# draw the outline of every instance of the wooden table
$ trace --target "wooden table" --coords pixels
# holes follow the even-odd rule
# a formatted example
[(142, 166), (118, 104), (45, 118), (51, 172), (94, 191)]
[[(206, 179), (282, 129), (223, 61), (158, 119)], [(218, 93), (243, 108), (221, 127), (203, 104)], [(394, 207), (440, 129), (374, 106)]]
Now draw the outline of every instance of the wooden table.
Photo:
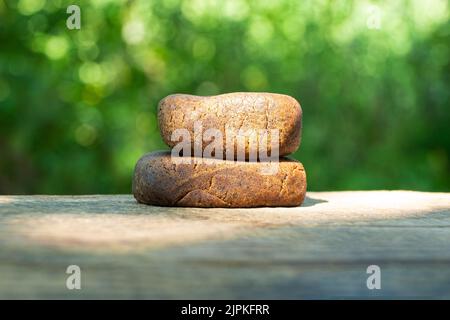
[[(294, 208), (223, 209), (177, 208), (156, 207), (137, 204), (131, 195), (51, 196), (0, 196), (0, 298), (124, 298), (205, 299), (252, 298), (256, 299), (351, 298), (450, 298), (450, 193), (429, 193), (405, 191), (310, 192), (303, 206)], [(67, 290), (66, 284), (68, 265), (78, 265), (81, 270), (81, 290)], [(366, 272), (368, 265), (378, 265), (381, 270), (381, 290), (369, 290), (365, 282), (369, 276)]]

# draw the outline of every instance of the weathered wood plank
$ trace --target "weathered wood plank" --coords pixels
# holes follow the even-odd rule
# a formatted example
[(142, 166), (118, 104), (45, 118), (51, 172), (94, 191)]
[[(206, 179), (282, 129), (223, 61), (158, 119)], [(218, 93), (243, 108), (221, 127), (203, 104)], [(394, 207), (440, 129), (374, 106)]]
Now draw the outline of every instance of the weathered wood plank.
[[(304, 206), (295, 208), (221, 209), (171, 208), (154, 207), (136, 204), (130, 195), (105, 196), (0, 196), (0, 298), (271, 298), (388, 297), (417, 298), (450, 298), (450, 194), (397, 191), (379, 191), (375, 192), (310, 192)], [(65, 288), (66, 269), (71, 263), (81, 266), (83, 290), (71, 291)], [(366, 286), (366, 267), (371, 264), (378, 264), (382, 270), (382, 290), (368, 290)]]

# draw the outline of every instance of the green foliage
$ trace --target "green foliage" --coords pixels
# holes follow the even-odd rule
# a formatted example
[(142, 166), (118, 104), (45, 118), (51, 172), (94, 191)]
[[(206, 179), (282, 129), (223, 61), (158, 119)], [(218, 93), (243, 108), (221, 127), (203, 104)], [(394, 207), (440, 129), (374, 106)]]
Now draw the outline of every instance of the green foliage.
[(302, 161), (307, 169), (309, 190), (384, 189), (450, 190), (450, 112), (449, 108), (450, 38), (448, 1), (416, 1), (362, 2), (211, 0), (114, 1), (108, 0), (78, 1), (81, 11), (81, 30), (67, 30), (66, 25), (68, 1), (22, 0), (0, 1), (0, 193), (71, 193), (130, 193), (133, 166), (139, 157), (149, 151), (165, 148), (159, 135), (155, 114), (158, 100), (171, 93), (213, 94), (237, 91), (265, 91), (289, 94), (300, 100), (304, 113), (302, 146), (293, 156)]

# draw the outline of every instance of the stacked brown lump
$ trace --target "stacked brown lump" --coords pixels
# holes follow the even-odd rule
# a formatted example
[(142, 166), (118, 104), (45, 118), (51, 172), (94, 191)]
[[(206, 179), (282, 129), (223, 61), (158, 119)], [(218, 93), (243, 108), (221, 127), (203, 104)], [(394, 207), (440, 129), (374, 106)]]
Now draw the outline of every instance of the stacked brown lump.
[[(222, 132), (223, 140), (221, 144), (223, 152), (212, 154), (214, 158), (200, 159), (193, 139), (187, 154), (189, 161), (176, 162), (169, 151), (153, 152), (142, 157), (136, 165), (133, 183), (133, 193), (138, 202), (154, 205), (200, 207), (227, 207), (298, 206), (303, 202), (306, 191), (306, 178), (305, 171), (301, 163), (284, 157), (298, 149), (301, 138), (301, 125), (302, 111), (299, 103), (293, 98), (285, 95), (268, 93), (232, 93), (215, 96), (203, 97), (181, 94), (171, 95), (163, 99), (159, 104), (158, 117), (161, 134), (165, 143), (172, 148), (177, 147), (178, 139), (173, 139), (175, 131), (182, 129), (185, 134), (196, 137), (196, 127), (200, 122), (202, 132), (212, 129)], [(270, 131), (278, 130), (278, 142), (274, 151), (274, 144), (267, 143), (267, 152), (280, 155), (276, 160), (277, 170), (270, 174), (264, 171), (265, 160), (251, 161), (237, 161), (229, 158), (225, 151), (231, 148), (237, 154), (236, 146), (226, 139), (227, 130), (238, 130), (243, 128)], [(246, 159), (253, 154), (248, 142), (244, 147)], [(208, 143), (200, 146), (201, 151), (206, 152)]]

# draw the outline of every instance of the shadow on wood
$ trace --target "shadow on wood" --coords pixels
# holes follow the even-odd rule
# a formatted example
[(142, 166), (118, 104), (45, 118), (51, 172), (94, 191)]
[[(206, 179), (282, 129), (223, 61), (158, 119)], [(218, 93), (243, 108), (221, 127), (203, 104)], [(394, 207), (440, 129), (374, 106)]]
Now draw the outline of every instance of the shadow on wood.
[(327, 202), (326, 200), (316, 198), (312, 198), (308, 196), (307, 195), (301, 207), (307, 207), (314, 206), (314, 205)]
[[(427, 193), (403, 191), (372, 191), (368, 192), (309, 192), (304, 206), (287, 208), (223, 209), (180, 208), (157, 207), (137, 204), (131, 195), (99, 196), (0, 196), (0, 298), (198, 298), (231, 299), (363, 297), (450, 297), (450, 249), (450, 195), (446, 193)], [(383, 290), (370, 292), (365, 285), (367, 264), (380, 264), (383, 276)], [(65, 286), (67, 265), (79, 265), (84, 275), (83, 289), (76, 292), (67, 290)]]

